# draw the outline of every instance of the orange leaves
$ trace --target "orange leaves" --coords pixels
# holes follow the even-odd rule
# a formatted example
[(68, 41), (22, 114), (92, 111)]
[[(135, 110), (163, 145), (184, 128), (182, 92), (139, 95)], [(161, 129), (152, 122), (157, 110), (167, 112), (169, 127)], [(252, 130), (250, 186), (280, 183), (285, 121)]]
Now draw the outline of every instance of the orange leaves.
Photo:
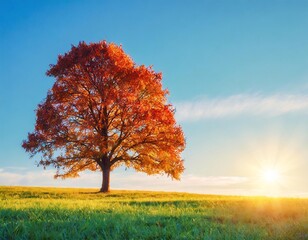
[(113, 64), (113, 68), (114, 66), (118, 71), (122, 71), (126, 69), (132, 68), (134, 66), (134, 62), (133, 61), (129, 56), (125, 54), (121, 46), (120, 47), (113, 43), (110, 43), (106, 49), (107, 49), (106, 54), (109, 59), (112, 59), (111, 63)]
[(93, 171), (116, 167), (122, 164), (150, 174), (167, 174), (177, 180), (184, 169), (183, 162), (180, 154), (184, 150), (185, 144), (183, 130), (176, 124), (173, 107), (167, 101), (168, 90), (162, 88), (162, 74), (154, 71), (151, 67), (137, 66), (129, 56), (123, 51), (122, 47), (115, 44), (103, 41), (98, 43), (90, 43), (80, 42), (78, 46), (73, 46), (69, 52), (59, 56), (57, 64), (51, 65), (46, 75), (55, 77), (55, 82), (45, 101), (38, 106), (36, 126), (34, 131), (23, 144), (24, 148), (32, 154), (41, 153), (43, 158), (40, 164), (44, 166), (53, 165), (58, 169), (57, 176), (68, 177), (78, 176), (78, 172), (88, 169)]

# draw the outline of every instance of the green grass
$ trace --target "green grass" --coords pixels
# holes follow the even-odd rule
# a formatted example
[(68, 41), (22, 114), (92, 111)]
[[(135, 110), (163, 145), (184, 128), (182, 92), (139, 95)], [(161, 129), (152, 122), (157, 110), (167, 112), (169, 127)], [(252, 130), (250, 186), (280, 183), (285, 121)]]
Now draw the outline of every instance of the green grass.
[(257, 239), (308, 239), (308, 199), (291, 199), (248, 197), (233, 197), (175, 193), (131, 191), (113, 191), (107, 194), (100, 194), (91, 189), (67, 189), (20, 187), (0, 187), (0, 239), (140, 239), (246, 239), (250, 240)]

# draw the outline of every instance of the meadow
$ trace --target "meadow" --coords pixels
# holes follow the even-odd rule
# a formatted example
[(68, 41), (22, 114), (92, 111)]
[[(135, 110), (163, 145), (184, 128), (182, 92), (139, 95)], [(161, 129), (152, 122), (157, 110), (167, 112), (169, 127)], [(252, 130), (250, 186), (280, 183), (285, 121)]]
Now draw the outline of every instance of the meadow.
[(140, 239), (250, 239), (308, 239), (308, 199), (298, 199), (255, 197), (201, 195), (195, 194), (159, 192), (129, 191), (112, 191), (107, 194), (98, 193), (93, 189), (36, 188), (32, 187), (0, 187), (0, 239)]

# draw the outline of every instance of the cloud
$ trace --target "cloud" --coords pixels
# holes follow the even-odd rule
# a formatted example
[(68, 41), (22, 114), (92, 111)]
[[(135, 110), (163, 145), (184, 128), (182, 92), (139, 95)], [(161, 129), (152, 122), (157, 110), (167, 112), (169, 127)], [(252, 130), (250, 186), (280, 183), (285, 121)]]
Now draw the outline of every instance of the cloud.
[(192, 101), (182, 102), (175, 104), (176, 108), (176, 118), (180, 121), (189, 121), (205, 119), (211, 119), (227, 117), (234, 117), (240, 115), (251, 115), (276, 116), (296, 112), (301, 112), (308, 113), (308, 95), (304, 94), (278, 94), (267, 96), (256, 94), (241, 94), (237, 95), (234, 95), (223, 98), (204, 98)]
[[(285, 187), (277, 189), (275, 187), (275, 194), (264, 186), (256, 185), (255, 179), (241, 176), (200, 176), (192, 174), (184, 174), (181, 179), (181, 181), (172, 181), (171, 179), (164, 176), (149, 176), (144, 173), (137, 173), (130, 170), (126, 172), (126, 171), (120, 169), (111, 173), (111, 189), (132, 190), (161, 191), (176, 192), (185, 192), (205, 194), (234, 195), (241, 195), (260, 196), (264, 195), (271, 196), (276, 194), (277, 196), (308, 197), (308, 192), (301, 192), (292, 187), (288, 187), (287, 192)], [(93, 191), (97, 191), (100, 187), (102, 177), (100, 172), (83, 172), (79, 178), (61, 180), (61, 179), (56, 180), (53, 178), (54, 170), (24, 171), (13, 172), (11, 169), (3, 168), (0, 172), (0, 186), (30, 186), (53, 187), (65, 187), (88, 188), (93, 188)]]
[[(198, 176), (190, 174), (186, 175), (183, 175), (181, 181), (173, 181), (165, 176), (149, 176), (144, 173), (136, 173), (121, 171), (111, 173), (111, 189), (143, 190), (170, 191), (202, 193), (225, 194), (236, 194), (235, 189), (242, 189), (241, 186), (249, 181), (246, 177), (234, 176)], [(28, 171), (13, 172), (5, 168), (0, 174), (0, 185), (13, 186), (41, 186), (64, 187), (82, 187), (99, 188), (101, 181), (101, 173), (85, 172), (81, 173), (79, 178), (60, 180), (62, 179), (56, 180), (53, 178), (54, 170)], [(242, 194), (239, 191), (238, 194)]]
[(124, 186), (129, 189), (138, 189), (142, 190), (146, 189), (151, 190), (181, 191), (188, 192), (195, 192), (206, 193), (206, 191), (213, 188), (223, 190), (221, 189), (227, 188), (247, 182), (249, 180), (245, 177), (235, 176), (198, 176), (190, 174), (184, 175), (182, 176), (181, 181), (174, 181), (164, 176), (148, 176), (143, 173), (137, 173), (129, 175), (125, 175), (125, 173), (121, 174), (116, 174), (113, 176), (114, 186), (118, 188)]

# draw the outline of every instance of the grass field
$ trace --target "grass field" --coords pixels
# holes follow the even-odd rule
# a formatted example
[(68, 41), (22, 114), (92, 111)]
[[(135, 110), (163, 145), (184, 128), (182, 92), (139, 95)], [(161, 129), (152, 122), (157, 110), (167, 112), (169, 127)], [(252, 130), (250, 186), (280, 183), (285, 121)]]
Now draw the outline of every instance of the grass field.
[(68, 189), (17, 187), (0, 187), (0, 239), (149, 239), (246, 239), (250, 240), (257, 239), (308, 239), (308, 199), (292, 199), (214, 196), (180, 193), (148, 192), (134, 191), (113, 191), (108, 194), (100, 194), (91, 189)]

